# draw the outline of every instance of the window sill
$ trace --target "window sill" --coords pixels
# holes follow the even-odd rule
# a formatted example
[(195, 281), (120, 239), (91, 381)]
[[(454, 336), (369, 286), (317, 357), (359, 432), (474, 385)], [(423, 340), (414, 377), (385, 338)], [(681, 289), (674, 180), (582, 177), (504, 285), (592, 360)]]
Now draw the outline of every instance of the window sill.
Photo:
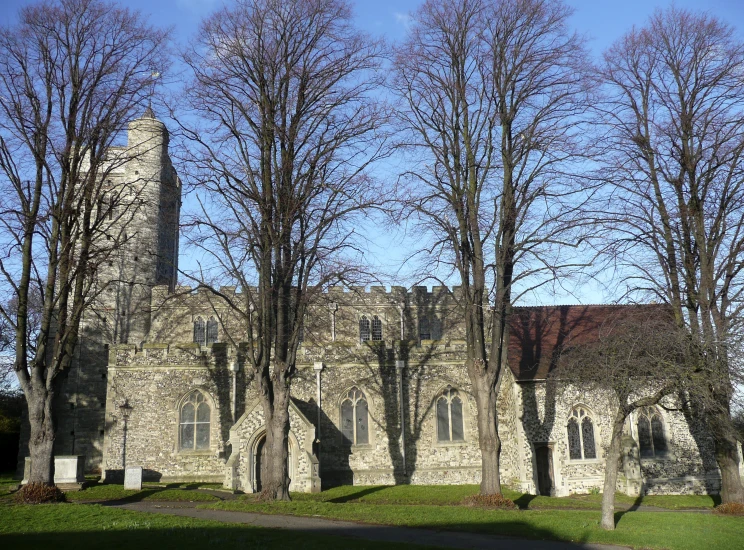
[(462, 447), (468, 444), (467, 440), (461, 440), (459, 441), (437, 441), (434, 443), (434, 447)]
[(574, 464), (578, 465), (583, 464), (599, 464), (604, 462), (604, 460), (599, 458), (596, 458), (592, 459), (569, 459), (569, 464)]
[(351, 445), (346, 447), (350, 449), (351, 453), (365, 451), (374, 449), (374, 446), (371, 444), (360, 444), (358, 445)]
[(176, 453), (180, 456), (211, 456), (215, 454), (215, 451), (212, 449), (207, 449), (203, 450), (180, 450)]

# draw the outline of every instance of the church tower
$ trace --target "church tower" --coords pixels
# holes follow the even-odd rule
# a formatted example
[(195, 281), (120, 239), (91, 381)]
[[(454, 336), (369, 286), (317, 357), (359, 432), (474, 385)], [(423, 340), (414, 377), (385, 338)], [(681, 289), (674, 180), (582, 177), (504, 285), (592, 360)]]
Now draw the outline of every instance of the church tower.
[[(102, 247), (112, 251), (98, 267), (94, 300), (83, 318), (76, 354), (55, 404), (58, 421), (54, 455), (84, 455), (88, 473), (97, 471), (101, 466), (106, 420), (108, 346), (114, 344), (140, 344), (148, 339), (152, 315), (151, 306), (152, 288), (157, 285), (168, 285), (172, 290), (177, 280), (179, 218), (181, 202), (181, 185), (168, 153), (169, 135), (165, 126), (148, 107), (143, 115), (128, 124), (126, 146), (112, 147), (107, 151), (107, 159), (111, 162), (103, 183), (107, 194), (105, 205), (110, 223)], [(24, 457), (28, 456), (28, 425), (23, 424), (19, 454), (19, 471), (23, 468)]]
[(125, 157), (120, 172), (111, 180), (113, 236), (119, 243), (110, 261), (99, 274), (99, 282), (106, 287), (103, 300), (105, 308), (112, 313), (105, 320), (110, 323), (110, 343), (141, 344), (149, 334), (151, 315), (150, 308), (152, 287), (156, 285), (168, 285), (172, 290), (176, 283), (178, 263), (178, 231), (181, 196), (180, 182), (168, 154), (169, 134), (164, 124), (155, 117), (149, 107), (141, 117), (129, 123), (127, 148), (119, 153)]

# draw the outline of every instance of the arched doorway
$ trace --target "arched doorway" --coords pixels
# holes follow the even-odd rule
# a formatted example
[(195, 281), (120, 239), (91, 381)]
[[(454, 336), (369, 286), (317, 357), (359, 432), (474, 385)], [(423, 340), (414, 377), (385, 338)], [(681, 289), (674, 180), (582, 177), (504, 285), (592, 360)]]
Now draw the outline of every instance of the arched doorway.
[(543, 444), (535, 447), (536, 457), (537, 476), (538, 486), (538, 491), (540, 495), (551, 496), (554, 494), (555, 487), (553, 473), (553, 467), (552, 448), (548, 445)]
[(265, 435), (260, 438), (257, 446), (256, 453), (255, 477), (256, 481), (256, 492), (262, 491), (264, 481), (267, 477), (267, 452), (266, 437)]
[[(254, 470), (253, 474), (254, 484), (254, 491), (258, 492), (262, 491), (264, 482), (268, 476), (268, 447), (266, 444), (266, 436), (265, 432), (257, 439), (254, 452)], [(293, 447), (293, 443), (291, 437), (288, 446), (288, 462), (290, 482), (290, 490), (292, 490), (292, 482), (295, 472), (295, 467)]]

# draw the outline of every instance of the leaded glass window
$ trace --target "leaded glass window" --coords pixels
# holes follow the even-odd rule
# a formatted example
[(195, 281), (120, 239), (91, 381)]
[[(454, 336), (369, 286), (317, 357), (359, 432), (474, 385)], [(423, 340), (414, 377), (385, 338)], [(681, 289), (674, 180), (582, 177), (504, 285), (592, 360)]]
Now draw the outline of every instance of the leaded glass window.
[(359, 332), (360, 342), (365, 342), (370, 340), (370, 323), (369, 319), (365, 316), (361, 316), (359, 323)]
[(460, 441), (464, 441), (463, 403), (456, 389), (449, 387), (440, 395), (436, 402), (437, 422), (437, 437), (439, 442)]
[(179, 448), (182, 450), (200, 450), (209, 449), (210, 443), (210, 419), (211, 411), (205, 397), (201, 392), (197, 390), (191, 393), (181, 406), (179, 422)]
[(582, 441), (584, 454), (584, 458), (589, 459), (595, 459), (596, 455), (594, 437), (594, 431), (591, 419), (587, 416), (585, 416), (582, 421)]
[(371, 339), (374, 341), (382, 341), (382, 321), (376, 315), (372, 317), (371, 328)]
[(200, 317), (197, 317), (194, 322), (193, 329), (193, 342), (202, 345), (206, 345), (206, 328), (204, 320)]
[(344, 398), (341, 403), (341, 426), (344, 439), (347, 444), (360, 445), (369, 443), (368, 412), (368, 405), (365, 394), (355, 387), (350, 389)]
[(570, 460), (593, 459), (597, 458), (593, 422), (586, 409), (582, 407), (578, 407), (571, 411), (571, 416), (567, 424), (567, 431), (569, 451)]
[(668, 450), (664, 426), (663, 421), (659, 412), (655, 407), (646, 407), (638, 411), (637, 428), (639, 444), (640, 456), (645, 458), (654, 457), (662, 457), (666, 455)]
[(218, 325), (217, 321), (214, 317), (210, 317), (206, 324), (206, 344), (210, 344), (218, 342)]
[(569, 455), (571, 460), (581, 459), (582, 457), (580, 432), (578, 422), (573, 418), (571, 418), (568, 423), (567, 432), (568, 430)]

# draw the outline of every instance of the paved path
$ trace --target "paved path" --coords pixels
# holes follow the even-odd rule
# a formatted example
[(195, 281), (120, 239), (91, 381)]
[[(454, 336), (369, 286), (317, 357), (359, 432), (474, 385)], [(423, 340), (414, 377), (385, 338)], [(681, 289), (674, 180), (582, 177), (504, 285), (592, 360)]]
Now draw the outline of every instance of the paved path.
[(275, 515), (203, 509), (196, 508), (197, 503), (174, 503), (141, 501), (136, 503), (116, 504), (111, 506), (137, 511), (198, 518), (228, 523), (247, 524), (258, 527), (307, 532), (319, 534), (376, 541), (383, 543), (404, 543), (447, 548), (494, 550), (577, 550), (581, 549), (594, 550), (627, 550), (625, 547), (595, 544), (577, 544), (553, 541), (528, 540), (494, 535), (365, 524), (311, 517)]

